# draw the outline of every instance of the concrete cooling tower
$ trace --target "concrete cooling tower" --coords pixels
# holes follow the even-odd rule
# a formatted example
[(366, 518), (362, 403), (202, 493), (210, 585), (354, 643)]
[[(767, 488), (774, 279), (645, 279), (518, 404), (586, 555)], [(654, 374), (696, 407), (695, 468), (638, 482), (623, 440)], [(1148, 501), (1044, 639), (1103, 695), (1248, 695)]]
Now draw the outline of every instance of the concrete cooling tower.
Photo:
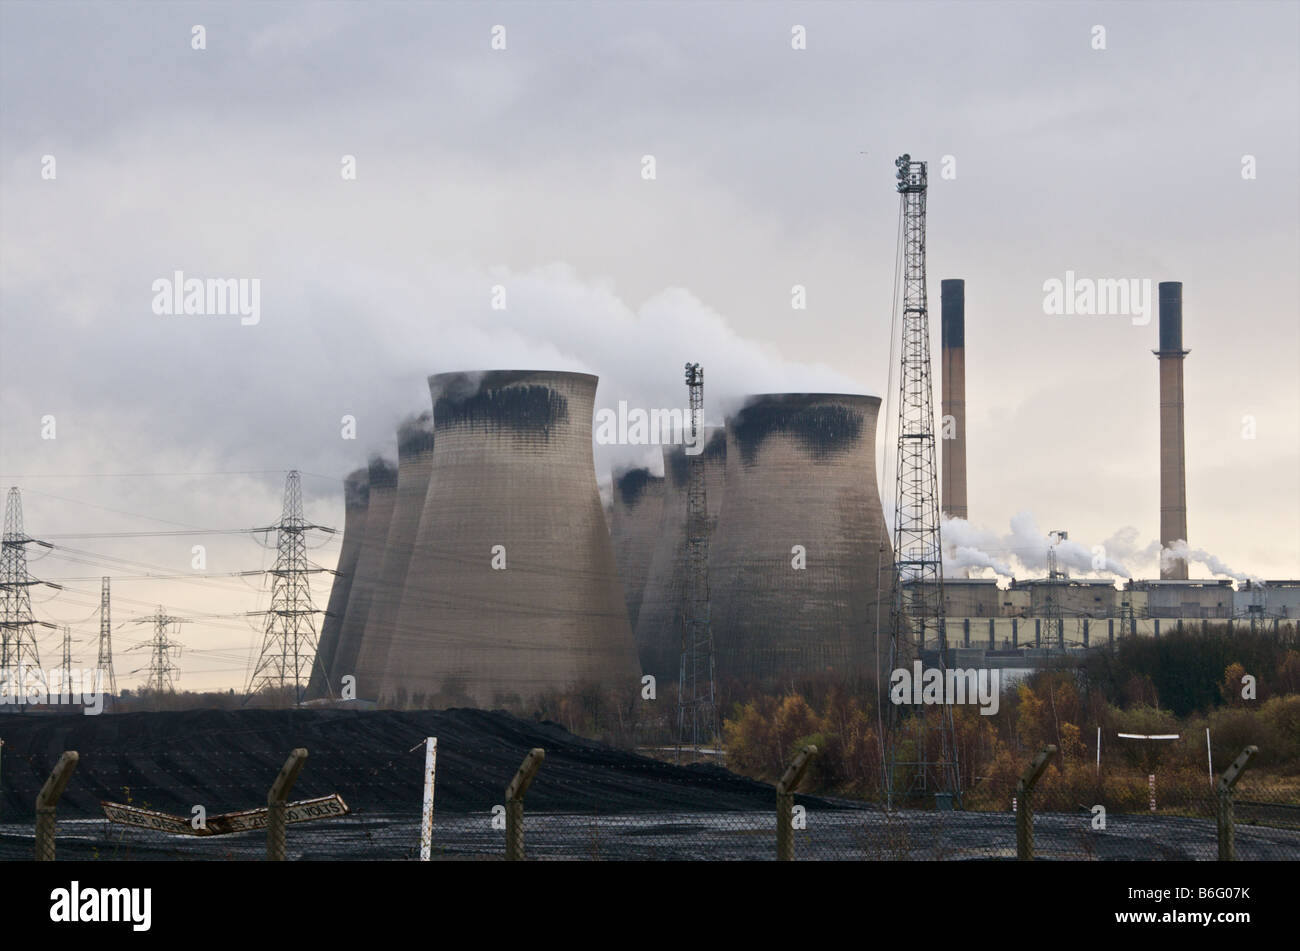
[(333, 690), (337, 695), (343, 675), (356, 675), (356, 665), (376, 584), (380, 581), (380, 573), (396, 497), (397, 468), (390, 462), (376, 455), (370, 461), (368, 471), (369, 497), (365, 532), (355, 571), (354, 578), (330, 671)]
[[(683, 603), (686, 569), (686, 528), (689, 461), (682, 446), (670, 445), (663, 448), (665, 476), (662, 512), (635, 628), (638, 652), (644, 673), (655, 675), (658, 684), (677, 683), (679, 674), (683, 620)], [(722, 427), (706, 427), (702, 456), (705, 468), (706, 503), (708, 508), (711, 540), (714, 535), (724, 499), (727, 452), (727, 437)]]
[(727, 426), (726, 501), (711, 549), (712, 620), (718, 681), (736, 681), (748, 687), (772, 684), (799, 674), (871, 675), (875, 667), (877, 608), (880, 630), (887, 630), (893, 553), (877, 487), (875, 443), (879, 397), (834, 394), (772, 394), (752, 397)]
[(610, 530), (616, 564), (624, 591), (630, 625), (635, 631), (639, 611), (662, 516), (666, 479), (653, 476), (647, 468), (634, 468), (613, 473), (612, 483), (612, 507)]
[(434, 443), (431, 412), (426, 412), (402, 423), (398, 431), (398, 464), (396, 496), (377, 578), (372, 587), (372, 595), (356, 663), (357, 697), (366, 701), (378, 698), (397, 622), (401, 597), (427, 495)]
[(327, 679), (337, 648), (339, 633), (346, 611), (356, 566), (365, 532), (369, 494), (367, 469), (357, 469), (344, 479), (345, 503), (345, 522), (341, 548), (325, 616), (322, 622), (316, 657), (307, 693), (308, 698), (323, 698), (338, 690), (335, 684), (327, 685)]
[(597, 377), (585, 374), (547, 371), (491, 371), (431, 376), (435, 439), (430, 486), (412, 557), (380, 696), (381, 703), (421, 707), (526, 705), (547, 690), (587, 684), (634, 689), (640, 672), (595, 477), (592, 444), (592, 419)]

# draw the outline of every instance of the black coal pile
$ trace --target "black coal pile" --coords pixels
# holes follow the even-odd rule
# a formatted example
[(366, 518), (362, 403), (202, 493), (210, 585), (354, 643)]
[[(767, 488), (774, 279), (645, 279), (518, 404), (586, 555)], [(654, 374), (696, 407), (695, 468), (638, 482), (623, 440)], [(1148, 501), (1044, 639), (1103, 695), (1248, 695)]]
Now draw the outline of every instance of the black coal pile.
[(297, 800), (339, 792), (354, 814), (418, 814), (423, 790), (424, 737), (437, 736), (436, 808), (439, 813), (487, 812), (504, 800), (504, 791), (526, 753), (535, 746), (546, 750), (546, 760), (527, 796), (528, 811), (593, 813), (708, 812), (770, 810), (774, 805), (774, 788), (707, 765), (681, 767), (618, 750), (571, 734), (557, 723), (528, 721), (499, 711), (461, 710), (415, 712), (323, 710), (182, 711), (95, 716), (0, 716), (0, 823), (30, 822), (41, 785), (63, 750), (77, 750), (81, 761), (58, 807), (61, 817), (100, 816), (102, 799), (187, 816), (198, 803), (210, 814), (265, 806), (267, 791), (292, 748), (306, 747), (309, 757), (290, 797)]

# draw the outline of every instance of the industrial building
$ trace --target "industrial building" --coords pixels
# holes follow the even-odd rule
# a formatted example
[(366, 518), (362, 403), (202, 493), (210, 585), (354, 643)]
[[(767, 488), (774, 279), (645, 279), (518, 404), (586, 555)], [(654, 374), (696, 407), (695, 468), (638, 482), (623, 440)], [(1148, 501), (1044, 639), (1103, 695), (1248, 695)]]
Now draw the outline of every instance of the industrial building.
[(1233, 596), (1233, 618), (1259, 620), (1295, 619), (1300, 618), (1300, 580), (1267, 580), (1260, 582), (1247, 581), (1239, 584)]
[(499, 370), (430, 376), (434, 437), (429, 487), (420, 521), (379, 693), (381, 704), (423, 707), (527, 705), (544, 692), (582, 685), (634, 689), (640, 669), (593, 467), (592, 423), (597, 377), (587, 374), (553, 371)]

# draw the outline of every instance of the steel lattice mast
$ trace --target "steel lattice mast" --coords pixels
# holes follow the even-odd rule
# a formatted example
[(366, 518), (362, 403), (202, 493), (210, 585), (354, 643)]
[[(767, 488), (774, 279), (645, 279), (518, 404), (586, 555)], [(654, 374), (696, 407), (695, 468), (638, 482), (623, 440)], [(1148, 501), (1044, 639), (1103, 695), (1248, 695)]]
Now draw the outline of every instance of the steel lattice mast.
[[(936, 652), (938, 672), (943, 676), (947, 660), (936, 449), (934, 423), (926, 276), (926, 221), (927, 165), (905, 154), (896, 160), (897, 187), (902, 205), (902, 322), (898, 401), (894, 543), (895, 571), (891, 631), (890, 672)], [(889, 703), (884, 776), (886, 797), (891, 805), (895, 796), (933, 789), (960, 797), (951, 704), (944, 703), (936, 718), (920, 705), (906, 718), (900, 706)], [(937, 763), (929, 758), (927, 719), (937, 719), (940, 749)], [(910, 768), (908, 789), (899, 788), (899, 767)], [(911, 734), (912, 756), (899, 749)]]
[(261, 653), (246, 690), (249, 697), (266, 687), (281, 691), (292, 687), (294, 702), (300, 702), (309, 682), (317, 650), (314, 616), (317, 612), (313, 607), (308, 576), (321, 570), (310, 568), (306, 555), (306, 531), (321, 527), (306, 522), (303, 511), (300, 473), (292, 469), (287, 475), (281, 521), (274, 527), (277, 532), (277, 560), (272, 571), (272, 592)]
[(171, 625), (177, 625), (185, 619), (165, 614), (161, 604), (154, 615), (139, 619), (134, 623), (152, 623), (154, 627), (154, 637), (148, 644), (151, 650), (151, 656), (146, 684), (143, 689), (156, 699), (165, 693), (175, 693), (175, 684), (179, 671), (179, 666), (172, 662), (172, 651), (176, 650), (178, 656), (183, 645), (169, 637)]
[(714, 657), (712, 644), (708, 568), (708, 513), (704, 463), (702, 407), (703, 371), (699, 363), (686, 363), (685, 380), (688, 387), (692, 454), (687, 455), (688, 482), (686, 533), (686, 570), (684, 590), (682, 647), (679, 679), (678, 722), (676, 755), (679, 760), (683, 748), (689, 748), (697, 758), (702, 747), (716, 744), (718, 736), (715, 689)]
[(104, 576), (101, 581), (100, 633), (98, 646), (97, 667), (102, 673), (104, 678), (103, 686), (107, 687), (109, 696), (116, 696), (117, 692), (112, 655), (111, 632), (110, 577)]
[(34, 628), (39, 622), (35, 621), (31, 610), (30, 587), (42, 583), (30, 577), (27, 566), (26, 545), (37, 542), (24, 532), (20, 491), (12, 486), (7, 494), (3, 532), (3, 549), (0, 558), (0, 674), (8, 678), (11, 690), (24, 691), (30, 677), (19, 673), (23, 668), (31, 669), (31, 676), (39, 676), (40, 662)]
[(1049, 647), (1065, 648), (1063, 609), (1061, 601), (1062, 587), (1068, 575), (1058, 567), (1057, 547), (1060, 542), (1068, 539), (1068, 531), (1051, 531), (1049, 535), (1050, 542), (1047, 554), (1048, 577), (1045, 589), (1046, 593), (1046, 606), (1044, 611), (1046, 622), (1046, 637)]

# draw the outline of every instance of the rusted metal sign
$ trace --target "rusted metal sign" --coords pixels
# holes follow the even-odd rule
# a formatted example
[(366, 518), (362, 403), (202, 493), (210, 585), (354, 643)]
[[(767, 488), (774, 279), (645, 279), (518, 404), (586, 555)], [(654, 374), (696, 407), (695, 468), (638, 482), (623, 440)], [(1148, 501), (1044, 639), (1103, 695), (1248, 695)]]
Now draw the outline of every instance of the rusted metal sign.
[[(202, 826), (195, 828), (191, 820), (184, 817), (118, 803), (102, 801), (101, 805), (107, 819), (115, 823), (153, 829), (173, 834), (201, 836), (219, 835), (263, 829), (267, 826), (268, 808), (263, 807), (207, 817)], [(288, 803), (286, 809), (286, 822), (296, 823), (348, 815), (349, 808), (341, 797), (336, 793), (328, 796)]]

